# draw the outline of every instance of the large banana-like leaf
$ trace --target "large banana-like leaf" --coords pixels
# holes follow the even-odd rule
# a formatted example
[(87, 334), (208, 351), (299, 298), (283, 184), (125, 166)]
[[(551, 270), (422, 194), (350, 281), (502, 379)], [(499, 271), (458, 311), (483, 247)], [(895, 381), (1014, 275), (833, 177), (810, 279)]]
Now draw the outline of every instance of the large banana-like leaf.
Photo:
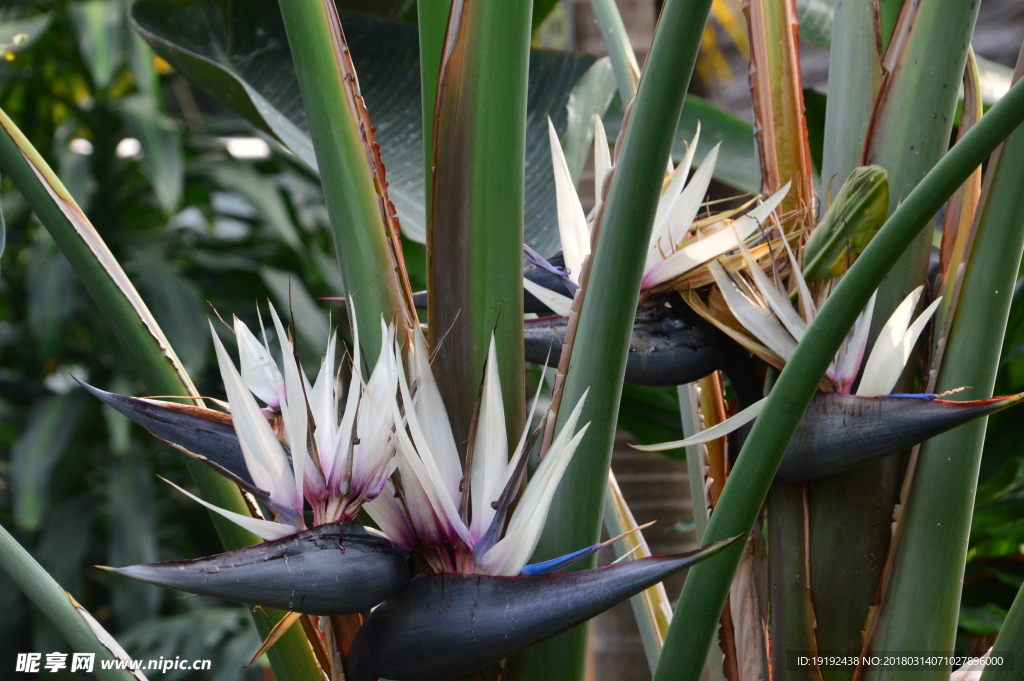
[[(275, 135), (311, 168), (317, 167), (278, 5), (272, 0), (254, 0), (236, 4), (227, 22), (214, 2), (175, 3), (164, 0), (141, 0), (132, 7), (133, 22), (157, 53), (176, 66), (191, 81), (204, 88), (256, 126)], [(426, 238), (424, 199), (418, 36), (414, 26), (353, 14), (342, 14), (342, 22), (387, 170), (391, 197), (397, 208), (405, 236), (422, 243)], [(557, 247), (554, 188), (550, 178), (546, 120), (549, 115), (559, 129), (564, 128), (569, 90), (594, 61), (591, 57), (536, 50), (531, 52), (527, 149), (527, 186), (526, 219), (529, 244), (544, 253)]]
[[(131, 9), (132, 21), (154, 50), (187, 77), (262, 130), (274, 135), (310, 167), (317, 167), (277, 3), (270, 0), (256, 0), (237, 6), (227, 22), (212, 1), (174, 2), (167, 0), (138, 0)], [(396, 205), (405, 236), (422, 243), (426, 240), (418, 38), (415, 27), (357, 14), (342, 14), (342, 22), (388, 173), (390, 197)], [(547, 125), (549, 115), (559, 133), (566, 128), (566, 106), (572, 88), (594, 62), (593, 57), (533, 49), (530, 64), (527, 129), (525, 230), (526, 242), (543, 255), (559, 248), (554, 187), (551, 177)], [(696, 96), (687, 99), (672, 152), (679, 161), (700, 120), (704, 137), (713, 143), (724, 142), (714, 177), (746, 191), (757, 191), (761, 183), (750, 124)], [(618, 136), (623, 109), (615, 98), (606, 121), (611, 140)]]

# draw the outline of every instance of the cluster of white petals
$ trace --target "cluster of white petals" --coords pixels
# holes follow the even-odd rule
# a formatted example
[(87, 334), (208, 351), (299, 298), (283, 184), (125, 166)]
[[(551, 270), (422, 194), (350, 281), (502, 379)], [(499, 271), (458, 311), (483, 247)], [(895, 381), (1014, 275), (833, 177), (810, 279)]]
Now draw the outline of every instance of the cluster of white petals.
[[(397, 545), (421, 557), (428, 569), (500, 575), (517, 575), (535, 549), (557, 486), (587, 427), (575, 432), (583, 401), (577, 405), (527, 484), (524, 477), (529, 432), (525, 428), (510, 458), (498, 368), (493, 339), (488, 357), (470, 468), (464, 472), (449, 420), (430, 367), (428, 351), (419, 328), (409, 333), (408, 372), (395, 329), (382, 323), (380, 353), (368, 380), (363, 379), (358, 348), (351, 364), (351, 382), (343, 397), (336, 362), (336, 336), (331, 337), (315, 383), (308, 382), (286, 328), (271, 305), (270, 310), (282, 364), (275, 362), (264, 329), (262, 341), (237, 317), (234, 321), (240, 371), (214, 331), (213, 338), (232, 420), (252, 482), (265, 493), (260, 500), (276, 515), (273, 521), (242, 516), (194, 499), (266, 539), (286, 537), (304, 528), (306, 507), (311, 508), (314, 525), (353, 519), (363, 507), (384, 534)], [(510, 518), (505, 518), (514, 500), (518, 499)]]

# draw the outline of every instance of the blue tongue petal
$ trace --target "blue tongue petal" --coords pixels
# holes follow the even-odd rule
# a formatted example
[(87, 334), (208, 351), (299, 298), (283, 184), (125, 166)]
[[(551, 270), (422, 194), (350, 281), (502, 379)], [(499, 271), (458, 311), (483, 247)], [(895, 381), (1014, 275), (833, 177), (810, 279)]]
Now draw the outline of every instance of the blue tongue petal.
[(585, 559), (602, 548), (604, 545), (599, 543), (563, 556), (534, 564), (527, 565), (522, 568), (521, 574), (532, 575), (541, 575), (554, 573), (567, 568)]
[(519, 574), (532, 575), (541, 575), (550, 574), (564, 570), (587, 558), (601, 549), (611, 545), (629, 535), (640, 531), (655, 523), (653, 522), (636, 527), (606, 541), (559, 557), (538, 563), (524, 566)]

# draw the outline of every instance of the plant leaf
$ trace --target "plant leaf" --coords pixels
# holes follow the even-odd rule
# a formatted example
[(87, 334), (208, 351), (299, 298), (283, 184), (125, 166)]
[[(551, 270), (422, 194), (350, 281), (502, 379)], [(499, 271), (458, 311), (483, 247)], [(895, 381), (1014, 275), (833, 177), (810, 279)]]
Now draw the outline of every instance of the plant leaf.
[[(261, 129), (276, 136), (308, 166), (318, 168), (278, 6), (274, 0), (256, 0), (234, 3), (230, 21), (224, 21), (215, 2), (178, 3), (166, 0), (142, 0), (132, 5), (132, 21), (156, 53), (170, 62), (178, 71)], [(390, 196), (401, 218), (404, 235), (419, 243), (426, 241), (422, 120), (418, 37), (414, 27), (356, 14), (344, 14), (342, 22), (387, 170)], [(546, 168), (548, 156), (546, 119), (550, 116), (559, 130), (565, 125), (568, 93), (595, 60), (591, 57), (536, 50), (531, 51), (527, 153), (529, 168)], [(538, 172), (527, 175), (526, 225), (527, 243), (545, 255), (556, 250), (555, 195), (549, 177)]]
[(73, 392), (65, 395), (51, 397), (36, 403), (29, 415), (25, 430), (11, 447), (11, 479), (15, 522), (20, 529), (31, 531), (39, 529), (50, 502), (51, 475), (54, 467), (66, 452), (85, 414), (85, 405), (81, 394)]
[(565, 130), (561, 137), (561, 143), (574, 186), (578, 183), (591, 145), (594, 139), (593, 115), (604, 116), (615, 92), (615, 78), (609, 57), (602, 57), (593, 63), (573, 87), (569, 94), (567, 105), (567, 118)]

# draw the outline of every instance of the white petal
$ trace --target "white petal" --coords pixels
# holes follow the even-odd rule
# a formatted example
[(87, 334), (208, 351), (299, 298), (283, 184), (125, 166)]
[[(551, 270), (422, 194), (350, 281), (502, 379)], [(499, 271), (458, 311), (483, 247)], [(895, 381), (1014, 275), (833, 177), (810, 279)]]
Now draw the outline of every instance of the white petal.
[(322, 470), (329, 474), (332, 470), (337, 449), (336, 444), (338, 424), (338, 396), (335, 389), (335, 358), (337, 337), (335, 332), (331, 337), (315, 383), (309, 394), (309, 405), (316, 428), (314, 434)]
[(179, 487), (169, 480), (164, 480), (180, 492), (212, 511), (217, 513), (264, 540), (272, 541), (296, 534), (298, 529), (291, 525), (258, 519), (226, 510), (209, 503)]
[(796, 342), (791, 335), (771, 312), (752, 301), (744, 295), (718, 262), (712, 261), (709, 265), (709, 270), (714, 278), (730, 310), (743, 327), (753, 336), (787, 362), (795, 349)]
[[(415, 445), (403, 427), (395, 430), (398, 455), (401, 459), (401, 469), (407, 473), (402, 475), (403, 485), (409, 477), (410, 484), (418, 484), (430, 505), (430, 511), (409, 507), (413, 524), (418, 527), (435, 520), (446, 521), (448, 530), (461, 539), (469, 547), (473, 546), (469, 531), (459, 514), (459, 509), (447, 494), (443, 494), (441, 490), (443, 482), (430, 452), (429, 445), (424, 441), (414, 412), (407, 411), (410, 429), (417, 441)], [(395, 400), (393, 406), (397, 421), (398, 404)], [(406, 401), (408, 392), (403, 392), (401, 400)]]
[(913, 312), (920, 300), (924, 286), (920, 286), (910, 293), (894, 311), (878, 335), (864, 368), (862, 377), (855, 395), (866, 397), (880, 396), (889, 394), (903, 370), (906, 360), (903, 349), (904, 341), (912, 318)]
[(492, 335), (486, 364), (482, 397), (478, 413), (471, 469), (471, 486), (472, 514), (470, 532), (474, 542), (485, 533), (495, 513), (492, 503), (497, 501), (503, 489), (508, 461), (508, 444), (495, 341)]
[(594, 176), (595, 190), (595, 209), (599, 209), (602, 202), (602, 186), (607, 173), (612, 167), (608, 140), (603, 123), (599, 114), (594, 112), (594, 166), (595, 172)]
[(395, 417), (390, 407), (396, 393), (398, 369), (393, 359), (394, 329), (388, 327), (381, 319), (381, 331), (382, 343), (379, 355), (369, 380), (364, 386), (357, 417), (356, 436), (358, 444), (353, 444), (351, 466), (351, 494), (371, 488), (379, 478), (380, 470), (389, 465), (393, 451), (389, 445)]
[(902, 346), (902, 365), (905, 366), (910, 357), (919, 337), (942, 301), (942, 296), (939, 296), (922, 312), (905, 333)]
[(277, 408), (279, 405), (278, 388), (283, 385), (283, 379), (268, 349), (255, 336), (241, 320), (234, 317), (234, 329), (237, 341), (240, 361), (240, 371), (243, 381), (249, 390), (269, 406)]
[(642, 289), (649, 289), (657, 285), (671, 280), (730, 251), (737, 247), (736, 231), (744, 241), (758, 230), (760, 223), (764, 221), (783, 199), (790, 189), (790, 182), (766, 201), (752, 210), (747, 215), (735, 221), (736, 233), (732, 230), (722, 230), (690, 244), (682, 248), (650, 269), (644, 276), (642, 282)]
[(693, 222), (707, 193), (717, 160), (721, 144), (718, 144), (707, 154), (685, 189), (675, 201), (666, 215), (662, 224), (655, 227), (644, 271), (649, 270), (674, 252), (676, 243), (683, 238)]
[(542, 367), (542, 372), (530, 411), (525, 420), (525, 425), (516, 449), (510, 459), (505, 473), (503, 486), (508, 483), (509, 478), (513, 475), (521, 457), (529, 454), (525, 450), (525, 446), (529, 436), (531, 425), (535, 416), (541, 394), (544, 387), (548, 368), (546, 365)]
[(256, 486), (269, 492), (273, 500), (282, 506), (295, 508), (297, 501), (295, 497), (295, 481), (281, 445), (252, 395), (246, 387), (211, 324), (211, 330), (221, 374), (229, 402), (234, 426), (246, 464)]
[[(443, 493), (445, 483), (429, 445), (425, 439), (415, 409), (406, 409), (406, 416), (409, 432), (403, 427), (396, 428), (395, 438), (399, 455), (423, 490), (438, 520), (446, 520), (450, 531), (461, 539), (470, 548), (473, 544), (467, 528), (460, 517), (458, 507), (447, 493)], [(399, 387), (404, 405), (413, 403), (401, 368), (398, 372)], [(392, 407), (395, 420), (399, 421), (400, 409), (396, 398), (392, 397)], [(427, 514), (422, 518), (413, 519), (413, 524), (428, 522), (432, 516)]]
[(574, 185), (555, 129), (549, 118), (549, 140), (555, 181), (558, 223), (562, 249), (570, 279), (578, 284), (581, 267), (584, 259), (590, 252), (590, 236), (585, 216)]
[(780, 320), (792, 337), (799, 342), (806, 331), (807, 325), (794, 308), (788, 296), (780, 291), (777, 285), (769, 279), (742, 240), (738, 240), (739, 247), (756, 286), (758, 290), (768, 303), (776, 318)]
[(571, 438), (587, 395), (584, 393), (566, 423), (553, 440), (551, 446), (526, 488), (511, 518), (504, 538), (481, 557), (480, 565), (488, 574), (516, 575), (529, 560), (539, 540), (552, 501), (565, 470), (590, 424), (585, 425)]
[(552, 310), (558, 316), (566, 317), (570, 316), (573, 299), (546, 288), (524, 277), (523, 281), (524, 289), (532, 294), (542, 303)]
[(462, 494), (459, 489), (463, 478), (462, 465), (445, 407), (431, 370), (428, 352), (421, 332), (414, 330), (412, 361), (413, 376), (416, 385), (415, 404), (415, 411), (424, 441), (428, 444), (445, 489), (457, 508), (461, 503)]
[(332, 452), (329, 456), (332, 462), (331, 468), (324, 467), (327, 487), (333, 494), (347, 495), (349, 491), (349, 481), (348, 476), (353, 445), (354, 430), (363, 388), (358, 372), (353, 365), (353, 371), (346, 400), (345, 408), (331, 448)]
[(691, 169), (693, 158), (699, 142), (701, 124), (698, 120), (695, 136), (689, 143), (685, 154), (679, 165), (674, 170), (668, 186), (662, 194), (659, 200), (654, 221), (655, 232), (667, 215), (684, 188)]
[(635, 449), (645, 451), (664, 451), (706, 443), (725, 436), (757, 417), (762, 410), (767, 398), (764, 398), (722, 422), (699, 432), (689, 438), (683, 440), (647, 445), (630, 445)]
[(838, 391), (842, 394), (848, 394), (855, 380), (865, 353), (877, 291), (871, 297), (866, 307), (858, 317), (854, 326), (834, 360), (833, 379), (838, 384)]
[(804, 320), (810, 323), (815, 317), (817, 312), (813, 301), (813, 297), (803, 275), (797, 259), (790, 246), (787, 238), (783, 238), (782, 241), (788, 256), (792, 270), (793, 276), (796, 280)]
[(364, 504), (363, 507), (371, 518), (391, 541), (407, 551), (414, 547), (416, 542), (401, 501), (396, 498), (392, 487), (389, 482), (376, 498)]
[(291, 450), (293, 474), (296, 490), (295, 509), (301, 514), (303, 510), (303, 491), (309, 462), (308, 435), (308, 410), (305, 388), (295, 356), (295, 351), (286, 331), (273, 305), (269, 305), (282, 356), (283, 370), (287, 399), (282, 401), (281, 408), (288, 443)]

